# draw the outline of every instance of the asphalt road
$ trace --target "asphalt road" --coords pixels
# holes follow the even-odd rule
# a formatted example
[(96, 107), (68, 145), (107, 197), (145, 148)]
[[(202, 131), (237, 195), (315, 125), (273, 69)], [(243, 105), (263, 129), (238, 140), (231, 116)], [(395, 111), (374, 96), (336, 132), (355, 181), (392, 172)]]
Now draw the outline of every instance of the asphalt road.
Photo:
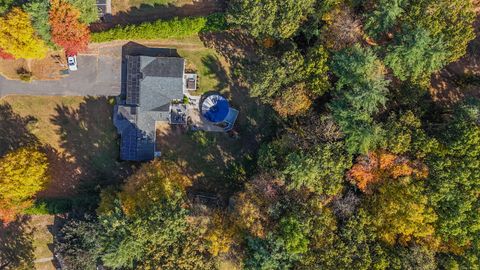
[(16, 80), (8, 80), (0, 75), (0, 97), (13, 94), (20, 95), (53, 95), (76, 96), (115, 96), (120, 94), (121, 76), (121, 58), (115, 55), (108, 54), (104, 55), (81, 55), (77, 56), (78, 67), (78, 71), (73, 71), (66, 77), (60, 80), (44, 81), (35, 81), (28, 83)]

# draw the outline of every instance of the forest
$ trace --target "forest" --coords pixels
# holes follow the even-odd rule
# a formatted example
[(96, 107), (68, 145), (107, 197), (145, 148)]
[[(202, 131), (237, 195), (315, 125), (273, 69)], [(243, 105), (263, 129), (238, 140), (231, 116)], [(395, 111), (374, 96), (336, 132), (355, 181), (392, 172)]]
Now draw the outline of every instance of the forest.
[[(102, 186), (88, 207), (74, 207), (55, 240), (55, 249), (68, 269), (97, 269), (98, 264), (111, 269), (480, 269), (480, 71), (467, 73), (455, 79), (460, 91), (474, 84), (477, 90), (445, 103), (436, 102), (431, 92), (434, 76), (469, 53), (480, 59), (477, 14), (480, 3), (471, 0), (230, 0), (222, 17), (208, 34), (195, 30), (200, 35), (212, 34), (245, 37), (236, 49), (249, 52), (239, 56), (230, 51), (230, 76), (248, 89), (249, 96), (272, 110), (262, 117), (273, 119), (272, 132), (263, 139), (248, 162), (240, 162), (228, 169), (222, 180), (231, 182), (220, 204), (212, 205), (194, 200), (190, 191), (195, 182), (175, 161), (164, 158), (140, 165), (119, 184)], [(60, 47), (73, 55), (87, 47), (90, 33), (87, 26), (97, 18), (81, 7), (89, 1), (71, 0), (31, 1), (12, 7), (12, 0), (0, 0), (0, 52), (3, 57), (26, 58), (42, 57), (49, 47)], [(32, 205), (35, 193), (41, 190), (47, 172), (46, 157), (38, 149), (24, 147), (0, 157), (0, 215), (5, 227), (15, 222), (22, 210)], [(128, 30), (118, 29), (103, 33), (94, 33), (100, 41), (115, 40), (114, 34), (128, 36)], [(0, 256), (0, 264), (8, 262), (6, 269), (27, 268), (18, 253), (12, 261)], [(10, 31), (21, 31), (22, 38), (12, 41)]]

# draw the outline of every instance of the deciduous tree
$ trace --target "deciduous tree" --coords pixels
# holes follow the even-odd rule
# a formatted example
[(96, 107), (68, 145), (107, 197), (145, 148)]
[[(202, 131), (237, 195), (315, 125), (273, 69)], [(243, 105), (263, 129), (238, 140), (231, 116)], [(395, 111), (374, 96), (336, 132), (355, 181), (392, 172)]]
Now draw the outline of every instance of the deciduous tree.
[(428, 183), (430, 199), (439, 217), (437, 223), (437, 232), (442, 238), (446, 246), (454, 250), (458, 249), (462, 250), (472, 245), (480, 233), (480, 199), (479, 195), (480, 185), (480, 128), (478, 120), (480, 116), (480, 106), (478, 101), (472, 104), (463, 105), (458, 108), (453, 121), (441, 131), (441, 145), (428, 157), (427, 162), (431, 172)]
[(70, 4), (64, 0), (51, 0), (51, 5), (49, 17), (49, 21), (51, 26), (51, 30), (52, 40), (58, 45), (64, 48), (67, 55), (74, 55), (81, 51), (86, 49), (89, 41), (90, 35), (88, 28), (85, 24), (79, 22), (80, 12)]
[(12, 55), (16, 58), (37, 59), (45, 57), (48, 49), (43, 41), (36, 35), (29, 18), (28, 14), (21, 10), (21, 9), (17, 7), (9, 11), (5, 16), (0, 18), (0, 47), (5, 52)]
[[(48, 172), (48, 161), (46, 155), (38, 149), (34, 147), (25, 147), (9, 153), (0, 160), (0, 219), (6, 220), (10, 220), (22, 210), (30, 206), (35, 195), (39, 191), (43, 188), (49, 179)], [(9, 213), (9, 215), (4, 214)]]

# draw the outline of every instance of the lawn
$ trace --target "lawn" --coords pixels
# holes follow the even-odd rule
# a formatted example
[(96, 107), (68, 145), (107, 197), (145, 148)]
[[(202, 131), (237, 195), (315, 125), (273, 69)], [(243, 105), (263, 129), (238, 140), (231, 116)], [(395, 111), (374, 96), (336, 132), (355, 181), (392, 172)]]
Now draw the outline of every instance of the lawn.
[(44, 148), (49, 159), (52, 179), (46, 189), (38, 195), (42, 198), (63, 198), (77, 195), (83, 185), (92, 182), (98, 181), (99, 177), (104, 178), (112, 178), (119, 172), (117, 135), (113, 126), (111, 117), (112, 113), (112, 106), (107, 98), (81, 97), (33, 96), (6, 96), (3, 101), (11, 106), (13, 113), (23, 118), (30, 118), (26, 128)]
[(186, 70), (195, 72), (198, 76), (199, 80), (199, 89), (193, 94), (200, 95), (209, 91), (217, 91), (221, 92), (227, 88), (226, 77), (227, 76), (224, 71), (225, 62), (221, 60), (217, 53), (212, 49), (205, 48), (196, 50), (178, 49), (178, 54), (186, 59)]

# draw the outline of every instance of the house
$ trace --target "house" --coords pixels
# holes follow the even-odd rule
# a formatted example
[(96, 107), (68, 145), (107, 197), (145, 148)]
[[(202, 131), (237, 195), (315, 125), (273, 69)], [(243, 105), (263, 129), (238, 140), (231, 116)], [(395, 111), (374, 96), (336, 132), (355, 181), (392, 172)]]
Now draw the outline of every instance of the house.
[(186, 89), (185, 62), (184, 58), (173, 57), (127, 56), (126, 57), (126, 80), (125, 93), (117, 99), (117, 104), (114, 109), (114, 123), (121, 137), (120, 156), (121, 160), (138, 161), (152, 160), (159, 153), (155, 151), (156, 122), (165, 121), (172, 123), (182, 123), (187, 121), (180, 105), (174, 105), (182, 100)]
[(238, 110), (231, 108), (227, 100), (219, 94), (210, 94), (206, 96), (195, 96), (188, 91), (197, 91), (197, 74), (185, 73), (185, 59), (178, 57), (159, 57), (126, 55), (124, 65), (125, 69), (122, 93), (117, 99), (114, 109), (113, 121), (120, 138), (120, 159), (130, 161), (149, 161), (162, 154), (156, 148), (156, 122), (164, 122), (173, 125), (188, 125), (193, 130), (202, 130), (212, 132), (228, 132), (232, 130), (238, 115)]

